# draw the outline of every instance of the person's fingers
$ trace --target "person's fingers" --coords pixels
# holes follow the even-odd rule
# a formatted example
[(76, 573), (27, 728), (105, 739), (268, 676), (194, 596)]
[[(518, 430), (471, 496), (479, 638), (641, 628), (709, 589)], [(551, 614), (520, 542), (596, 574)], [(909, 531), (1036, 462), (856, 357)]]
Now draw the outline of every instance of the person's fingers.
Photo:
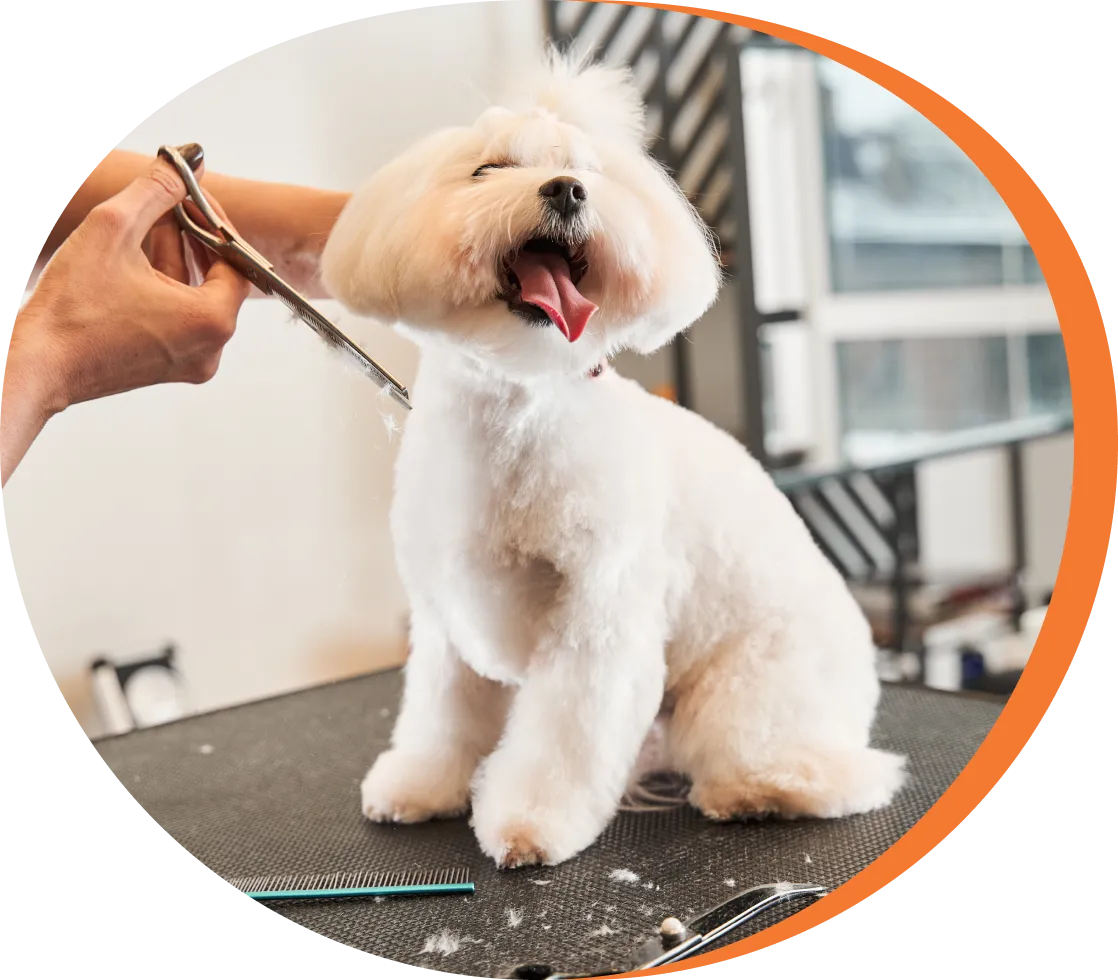
[(190, 277), (188, 284), (193, 287), (201, 286), (210, 267), (217, 257), (211, 250), (189, 234), (183, 232), (182, 234)]
[(107, 227), (110, 233), (125, 245), (139, 247), (157, 221), (186, 197), (186, 187), (172, 166), (157, 157), (146, 173), (133, 181), (116, 195), (95, 208), (91, 214)]
[(207, 194), (207, 198), (215, 211), (226, 225), (235, 232), (239, 233), (226, 213), (218, 200), (211, 195)]
[[(218, 199), (208, 195), (208, 199), (211, 205), (225, 224), (234, 232), (239, 235), (235, 226), (229, 218)], [(252, 283), (248, 283), (249, 294), (259, 297), (266, 295)], [(189, 214), (192, 206), (188, 201), (186, 206)], [(209, 253), (212, 260), (213, 258), (213, 253)]]
[(214, 259), (205, 274), (204, 280), (198, 290), (208, 299), (218, 316), (226, 319), (229, 333), (231, 336), (238, 311), (251, 290), (251, 283), (237, 272), (227, 263), (219, 259)]
[(183, 236), (177, 222), (172, 215), (165, 215), (154, 224), (144, 244), (144, 251), (152, 267), (162, 274), (179, 282), (190, 285), (191, 280)]
[(210, 224), (193, 200), (188, 199), (183, 202), (183, 207), (187, 216), (197, 225), (208, 230), (210, 229)]

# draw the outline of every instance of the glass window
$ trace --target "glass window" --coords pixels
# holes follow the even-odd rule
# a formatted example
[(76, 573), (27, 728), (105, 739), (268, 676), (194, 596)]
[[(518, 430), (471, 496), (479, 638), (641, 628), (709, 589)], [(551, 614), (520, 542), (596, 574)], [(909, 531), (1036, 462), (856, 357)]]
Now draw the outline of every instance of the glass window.
[[(834, 62), (816, 59), (816, 76), (820, 91), (824, 152), (825, 202), (832, 291), (839, 293), (986, 288), (1044, 284), (1039, 266), (1017, 222), (989, 181), (954, 143), (918, 112), (877, 84)], [(1070, 387), (1062, 337), (1056, 328), (1029, 335), (1012, 333), (994, 317), (970, 334), (944, 334), (902, 326), (907, 299), (895, 297), (882, 315), (898, 320), (895, 336), (886, 322), (875, 323), (872, 338), (841, 340), (835, 343), (841, 451), (848, 457), (907, 451), (940, 434), (1047, 413), (1070, 411)]]
[[(929, 436), (1041, 414), (1060, 414), (1071, 410), (1069, 377), (1062, 335), (1054, 332), (1012, 337), (1003, 336), (882, 339), (839, 342), (836, 346), (842, 450), (846, 456), (857, 457), (906, 451)], [(1023, 349), (1028, 386), (1019, 394), (1013, 381), (1015, 352)]]
[(832, 283), (835, 292), (992, 286), (1043, 282), (1039, 267), (1015, 219), (984, 175), (945, 134), (896, 96), (859, 74), (826, 59), (817, 60), (821, 95)]
[(1071, 411), (1071, 398), (1070, 381), (1063, 340), (1059, 333), (1027, 335), (1025, 339), (1026, 359), (1028, 367), (1028, 413), (1062, 413)]
[(837, 346), (842, 432), (871, 431), (907, 433), (938, 433), (1003, 421), (1010, 417), (1009, 368), (1005, 337), (951, 337), (943, 338), (910, 338), (840, 342)]

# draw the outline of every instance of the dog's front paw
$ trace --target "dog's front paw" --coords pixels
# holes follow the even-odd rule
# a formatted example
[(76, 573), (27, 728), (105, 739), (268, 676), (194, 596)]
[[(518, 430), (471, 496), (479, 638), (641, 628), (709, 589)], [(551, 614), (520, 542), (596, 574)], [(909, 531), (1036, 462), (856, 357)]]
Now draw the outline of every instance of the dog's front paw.
[(550, 839), (544, 827), (526, 817), (510, 817), (490, 825), (488, 821), (474, 821), (475, 833), (483, 853), (494, 860), (498, 867), (508, 869), (526, 866), (555, 864), (573, 855), (562, 853), (557, 847), (555, 841)]
[(420, 755), (391, 749), (379, 756), (361, 784), (361, 802), (364, 815), (375, 822), (414, 823), (438, 817), (460, 816), (467, 810), (469, 801), (469, 784), (472, 773), (459, 758)]
[(481, 850), (501, 868), (558, 864), (574, 856), (594, 842), (616, 809), (609, 800), (595, 800), (584, 785), (565, 785), (551, 778), (535, 778), (532, 773), (524, 773), (521, 778), (512, 778), (504, 766), (492, 764), (501, 761), (499, 752), (482, 768), (474, 790), (472, 824)]

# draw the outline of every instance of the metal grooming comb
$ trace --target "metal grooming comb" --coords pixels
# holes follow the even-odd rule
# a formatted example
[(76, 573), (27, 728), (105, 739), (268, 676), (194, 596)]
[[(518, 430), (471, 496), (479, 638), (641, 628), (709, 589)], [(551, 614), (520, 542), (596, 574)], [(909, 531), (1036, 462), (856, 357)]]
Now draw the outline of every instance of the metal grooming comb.
[(809, 884), (778, 883), (753, 887), (698, 915), (685, 924), (673, 917), (665, 918), (659, 926), (659, 934), (641, 946), (622, 969), (604, 973), (588, 974), (560, 972), (549, 966), (521, 965), (509, 975), (516, 980), (573, 980), (592, 977), (601, 977), (650, 969), (678, 962), (696, 954), (773, 906), (796, 897), (818, 897), (827, 893), (825, 888)]
[(230, 879), (229, 883), (252, 898), (262, 902), (300, 900), (316, 900), (350, 898), (419, 896), (475, 893), (475, 886), (466, 867), (430, 872), (393, 873), (371, 872), (290, 875), (262, 875)]
[(271, 264), (224, 223), (208, 201), (195, 178), (194, 171), (202, 163), (203, 151), (200, 145), (193, 143), (179, 147), (161, 146), (157, 154), (174, 167), (186, 185), (188, 197), (210, 227), (204, 229), (187, 212), (182, 204), (175, 206), (174, 213), (181, 229), (205, 245), (239, 272), (265, 294), (275, 296), (331, 346), (343, 352), (369, 377), (388, 392), (403, 407), (411, 409), (408, 390), (377, 363), (296, 290), (276, 274)]

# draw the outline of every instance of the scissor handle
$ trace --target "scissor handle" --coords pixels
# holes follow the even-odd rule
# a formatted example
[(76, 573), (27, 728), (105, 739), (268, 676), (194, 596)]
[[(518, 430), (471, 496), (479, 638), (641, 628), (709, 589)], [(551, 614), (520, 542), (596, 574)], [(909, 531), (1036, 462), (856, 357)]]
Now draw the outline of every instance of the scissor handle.
[(233, 233), (225, 225), (211, 205), (200, 187), (194, 172), (203, 160), (202, 148), (197, 144), (186, 144), (182, 147), (161, 146), (157, 154), (173, 166), (186, 186), (188, 196), (197, 206), (215, 234), (222, 234), (227, 237), (231, 237)]
[(207, 199), (198, 182), (194, 171), (201, 164), (203, 157), (202, 149), (196, 142), (181, 147), (161, 146), (157, 154), (172, 165), (186, 186), (188, 199), (192, 201), (210, 227), (205, 229), (188, 214), (183, 204), (176, 205), (173, 211), (180, 228), (210, 248), (264, 293), (273, 292), (269, 279), (273, 266), (225, 224)]
[(261, 259), (240, 240), (235, 238), (231, 240), (224, 239), (204, 229), (193, 220), (182, 205), (176, 205), (174, 213), (180, 227), (183, 231), (201, 242), (264, 293), (271, 294), (273, 289), (269, 281), (270, 265)]

